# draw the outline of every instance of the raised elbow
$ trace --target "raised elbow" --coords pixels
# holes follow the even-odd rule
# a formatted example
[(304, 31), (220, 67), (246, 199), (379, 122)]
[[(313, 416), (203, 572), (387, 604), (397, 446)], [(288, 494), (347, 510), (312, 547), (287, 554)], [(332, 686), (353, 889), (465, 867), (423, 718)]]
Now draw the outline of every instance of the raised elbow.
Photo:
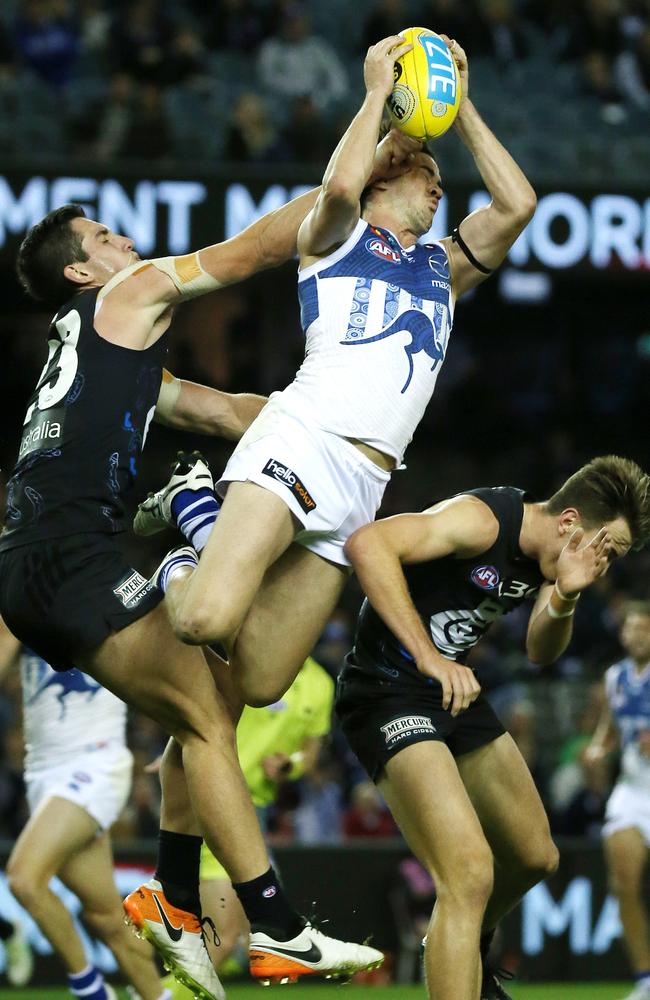
[(361, 561), (368, 545), (368, 537), (373, 525), (365, 525), (354, 532), (347, 540), (344, 546), (344, 552), (352, 565), (355, 566)]
[(537, 197), (533, 188), (529, 185), (528, 188), (518, 199), (515, 211), (517, 223), (523, 228), (532, 218), (535, 212), (537, 204)]
[(339, 206), (352, 206), (358, 204), (359, 198), (359, 193), (355, 186), (346, 178), (338, 174), (334, 174), (324, 181), (321, 197), (322, 197), (326, 205)]

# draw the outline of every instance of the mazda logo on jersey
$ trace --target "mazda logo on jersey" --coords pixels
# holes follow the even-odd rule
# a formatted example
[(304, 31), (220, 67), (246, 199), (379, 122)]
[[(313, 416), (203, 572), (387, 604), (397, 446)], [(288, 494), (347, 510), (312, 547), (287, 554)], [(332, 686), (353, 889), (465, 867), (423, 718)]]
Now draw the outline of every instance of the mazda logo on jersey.
[(371, 239), (366, 242), (366, 248), (376, 256), (384, 260), (394, 263), (401, 263), (401, 256), (386, 243), (380, 239)]
[(485, 565), (474, 568), (471, 573), (471, 579), (473, 583), (482, 589), (487, 590), (491, 590), (497, 587), (500, 579), (498, 571), (495, 566)]

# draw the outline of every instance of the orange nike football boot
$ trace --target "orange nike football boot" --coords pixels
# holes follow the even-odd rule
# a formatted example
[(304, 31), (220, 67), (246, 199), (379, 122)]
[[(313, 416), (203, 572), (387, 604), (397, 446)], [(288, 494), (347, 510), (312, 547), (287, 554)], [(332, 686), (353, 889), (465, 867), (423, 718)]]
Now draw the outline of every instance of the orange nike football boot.
[(123, 902), (127, 922), (133, 926), (138, 934), (150, 942), (161, 956), (166, 969), (171, 972), (180, 983), (192, 991), (197, 1000), (225, 1000), (225, 992), (210, 959), (204, 940), (201, 922), (196, 915), (173, 906), (166, 898), (161, 884), (153, 878), (135, 890)]

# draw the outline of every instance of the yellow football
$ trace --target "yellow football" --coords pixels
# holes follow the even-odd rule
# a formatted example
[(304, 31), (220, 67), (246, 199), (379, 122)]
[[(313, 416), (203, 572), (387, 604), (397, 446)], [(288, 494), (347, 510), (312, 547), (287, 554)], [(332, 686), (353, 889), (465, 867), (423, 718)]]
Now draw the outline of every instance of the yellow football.
[(400, 32), (406, 41), (412, 43), (413, 48), (397, 61), (394, 67), (394, 87), (387, 103), (393, 125), (414, 138), (424, 141), (442, 136), (452, 125), (458, 112), (461, 99), (461, 84), (459, 72), (448, 46), (440, 36), (431, 30), (419, 27), (411, 27)]

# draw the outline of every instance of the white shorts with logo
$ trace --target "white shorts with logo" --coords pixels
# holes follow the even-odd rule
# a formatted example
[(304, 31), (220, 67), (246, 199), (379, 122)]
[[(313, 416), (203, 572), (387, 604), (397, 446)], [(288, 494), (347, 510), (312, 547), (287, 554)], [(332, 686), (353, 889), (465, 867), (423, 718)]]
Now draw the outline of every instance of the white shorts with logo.
[(59, 797), (74, 803), (87, 812), (99, 825), (102, 830), (108, 830), (118, 818), (127, 802), (131, 788), (133, 761), (132, 753), (125, 747), (104, 747), (71, 753), (70, 759), (47, 768), (39, 768), (26, 771), (25, 779), (29, 809), (32, 815), (43, 801), (52, 797)]
[(296, 534), (295, 541), (326, 559), (343, 566), (351, 565), (342, 549), (348, 537), (358, 528), (374, 520), (390, 476), (389, 472), (379, 467), (349, 441), (337, 435), (306, 424), (283, 408), (272, 398), (243, 436), (226, 467), (217, 486), (218, 493), (223, 497), (231, 481), (250, 481), (274, 493), (282, 499), (304, 528)]
[(602, 832), (604, 837), (610, 836), (614, 833), (624, 829), (635, 828), (640, 831), (647, 846), (650, 847), (650, 793), (620, 781), (614, 788), (607, 803), (604, 823)]

